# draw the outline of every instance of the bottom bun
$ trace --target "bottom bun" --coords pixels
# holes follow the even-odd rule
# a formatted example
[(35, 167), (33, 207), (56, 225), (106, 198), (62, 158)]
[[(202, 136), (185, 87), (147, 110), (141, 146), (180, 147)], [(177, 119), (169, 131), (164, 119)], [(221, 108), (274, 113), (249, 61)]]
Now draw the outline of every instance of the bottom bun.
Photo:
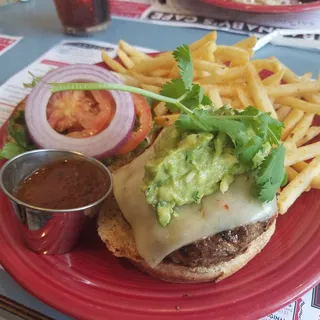
[(172, 282), (183, 283), (187, 282), (192, 283), (213, 281), (218, 282), (228, 277), (243, 267), (262, 250), (269, 241), (275, 230), (276, 218), (264, 233), (250, 243), (246, 250), (231, 260), (207, 267), (190, 267), (172, 263), (162, 262), (155, 268), (151, 268), (140, 256), (137, 250), (131, 228), (124, 218), (120, 210), (114, 197), (112, 195), (104, 204), (100, 212), (98, 222), (98, 231), (99, 235), (113, 255), (129, 259), (138, 269), (154, 277), (165, 281)]

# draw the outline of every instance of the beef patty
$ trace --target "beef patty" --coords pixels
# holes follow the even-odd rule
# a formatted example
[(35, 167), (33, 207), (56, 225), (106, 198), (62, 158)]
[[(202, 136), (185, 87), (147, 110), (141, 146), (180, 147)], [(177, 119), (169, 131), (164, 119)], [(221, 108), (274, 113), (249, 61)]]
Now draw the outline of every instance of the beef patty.
[(276, 214), (273, 217), (263, 222), (259, 222), (243, 226), (238, 227), (234, 229), (221, 232), (213, 236), (207, 237), (203, 239), (182, 247), (168, 255), (163, 262), (166, 263), (172, 263), (185, 266), (194, 267), (199, 267), (201, 266), (206, 267), (228, 261), (245, 252), (251, 242), (260, 236), (272, 223), (276, 217)]

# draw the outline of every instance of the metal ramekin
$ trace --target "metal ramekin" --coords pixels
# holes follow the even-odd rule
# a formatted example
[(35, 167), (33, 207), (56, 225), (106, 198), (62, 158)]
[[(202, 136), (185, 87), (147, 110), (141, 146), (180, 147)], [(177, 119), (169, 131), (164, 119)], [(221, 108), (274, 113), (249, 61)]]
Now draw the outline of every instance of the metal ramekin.
[[(28, 247), (35, 252), (43, 254), (63, 254), (71, 251), (77, 243), (87, 217), (95, 214), (99, 209), (101, 204), (110, 193), (112, 189), (112, 176), (110, 172), (102, 163), (95, 159), (76, 152), (51, 149), (40, 149), (21, 154), (5, 163), (0, 172), (0, 185), (4, 193), (8, 196), (15, 212), (22, 224), (23, 236)], [(52, 161), (76, 159), (88, 161), (102, 169), (110, 186), (106, 193), (98, 200), (85, 206), (77, 208), (63, 210), (36, 207), (23, 202), (14, 197), (14, 193), (19, 183), (32, 174), (33, 172), (51, 162)]]

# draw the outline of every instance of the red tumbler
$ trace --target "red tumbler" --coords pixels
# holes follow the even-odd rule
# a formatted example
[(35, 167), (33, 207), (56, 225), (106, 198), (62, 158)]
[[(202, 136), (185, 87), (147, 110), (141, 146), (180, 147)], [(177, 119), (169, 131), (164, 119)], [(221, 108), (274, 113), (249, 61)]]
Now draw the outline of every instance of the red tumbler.
[(110, 11), (109, 0), (54, 0), (57, 12), (65, 33), (75, 35), (89, 35), (95, 32), (100, 31), (106, 29), (110, 21)]

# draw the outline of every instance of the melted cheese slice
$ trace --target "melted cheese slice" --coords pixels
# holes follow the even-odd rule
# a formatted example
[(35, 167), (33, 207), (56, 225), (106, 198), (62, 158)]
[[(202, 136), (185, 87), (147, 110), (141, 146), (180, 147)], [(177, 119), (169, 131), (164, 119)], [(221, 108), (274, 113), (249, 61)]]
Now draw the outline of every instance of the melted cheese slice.
[(239, 226), (266, 220), (274, 215), (277, 211), (276, 199), (268, 203), (262, 203), (250, 195), (250, 183), (246, 176), (238, 176), (226, 193), (217, 192), (202, 199), (201, 204), (184, 205), (175, 209), (179, 216), (173, 218), (167, 227), (161, 227), (157, 220), (156, 213), (153, 207), (146, 202), (145, 195), (141, 190), (144, 174), (144, 167), (147, 161), (154, 156), (154, 149), (151, 147), (131, 163), (121, 168), (113, 176), (114, 194), (124, 216), (132, 228), (137, 248), (140, 255), (152, 268), (156, 267), (167, 255), (183, 246), (206, 237), (211, 236), (223, 231), (233, 229)]

